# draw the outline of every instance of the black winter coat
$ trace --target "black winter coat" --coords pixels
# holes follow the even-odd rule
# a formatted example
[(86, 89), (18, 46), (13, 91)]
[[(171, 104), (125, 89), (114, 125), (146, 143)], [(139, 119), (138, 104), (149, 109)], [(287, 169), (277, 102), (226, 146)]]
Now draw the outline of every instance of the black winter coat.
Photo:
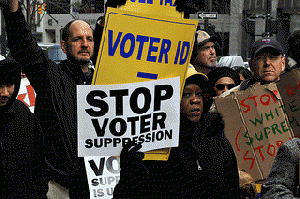
[(58, 64), (48, 58), (34, 40), (28, 28), (23, 15), (20, 10), (15, 13), (7, 11), (5, 13), (6, 28), (9, 46), (11, 53), (15, 60), (22, 64), (23, 70), (37, 94), (35, 109), (35, 114), (39, 120), (46, 138), (47, 146), (47, 161), (51, 172), (51, 176), (50, 180), (54, 180), (63, 186), (70, 189), (70, 197), (81, 198), (89, 198), (89, 192), (87, 178), (84, 163), (84, 159), (77, 157), (77, 112), (76, 89), (76, 85), (90, 84), (92, 77), (92, 73), (87, 78), (82, 71), (80, 66), (73, 64), (66, 60)]
[(114, 192), (114, 198), (206, 198), (240, 198), (239, 193), (239, 181), (236, 157), (232, 148), (229, 142), (223, 133), (224, 127), (220, 114), (209, 113), (201, 115), (201, 121), (197, 124), (187, 121), (181, 121), (180, 132), (179, 147), (171, 149), (171, 153), (168, 161), (143, 161), (138, 169), (124, 179), (121, 179)]
[(46, 198), (47, 190), (47, 167), (45, 159), (45, 154), (44, 137), (40, 126), (36, 118), (25, 104), (16, 99), (20, 86), (21, 70), (13, 67), (15, 65), (2, 65), (2, 62), (0, 68), (1, 68), (0, 81), (2, 82), (9, 81), (7, 76), (16, 76), (14, 92), (11, 97), (5, 105), (0, 107), (0, 141), (1, 177), (1, 189), (0, 194), (1, 198), (19, 199), (22, 198)]
[(37, 120), (25, 104), (18, 100), (15, 100), (10, 109), (5, 114), (1, 113), (1, 123), (0, 127), (1, 131), (1, 163), (3, 168), (1, 170), (1, 178), (2, 184), (0, 193), (2, 198), (14, 198), (18, 199), (23, 198), (46, 198), (47, 190), (48, 190), (46, 178), (47, 174), (47, 167), (45, 159), (45, 149), (43, 143), (44, 141), (42, 132)]

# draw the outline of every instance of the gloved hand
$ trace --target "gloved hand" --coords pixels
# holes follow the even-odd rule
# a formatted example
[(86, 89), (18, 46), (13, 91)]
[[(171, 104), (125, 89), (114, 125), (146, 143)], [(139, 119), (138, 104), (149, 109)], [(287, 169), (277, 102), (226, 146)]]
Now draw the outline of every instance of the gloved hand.
[(121, 168), (120, 175), (121, 180), (124, 180), (128, 182), (133, 181), (140, 178), (140, 179), (146, 177), (149, 173), (145, 166), (142, 164), (142, 160), (144, 157), (144, 153), (142, 152), (137, 152), (142, 148), (142, 144), (137, 144), (131, 141), (130, 140), (123, 148), (121, 152), (120, 159), (120, 166)]
[(137, 144), (131, 141), (126, 144), (123, 148), (121, 152), (120, 159), (120, 165), (121, 169), (120, 174), (120, 179), (119, 183), (115, 186), (114, 190), (113, 199), (122, 199), (143, 198), (142, 195), (148, 193), (145, 190), (145, 185), (148, 185), (148, 175), (149, 173), (145, 166), (142, 164), (142, 160), (144, 157), (144, 153), (138, 151), (142, 146), (141, 144)]

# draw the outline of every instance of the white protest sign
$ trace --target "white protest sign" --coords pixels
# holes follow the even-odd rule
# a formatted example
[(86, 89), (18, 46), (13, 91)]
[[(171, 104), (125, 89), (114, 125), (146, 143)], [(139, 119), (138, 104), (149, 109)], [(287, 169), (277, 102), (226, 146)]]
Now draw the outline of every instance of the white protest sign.
[(88, 157), (85, 157), (85, 163), (90, 191), (90, 199), (94, 199), (99, 198), (108, 199), (112, 198), (114, 188), (119, 181), (120, 177), (120, 160), (118, 157), (108, 156), (102, 156), (104, 157), (96, 156), (92, 156)]
[(156, 149), (172, 147), (177, 147), (179, 143), (180, 93), (180, 77), (164, 79), (128, 84), (104, 85), (77, 85), (77, 92), (78, 136), (78, 157), (91, 156), (119, 156), (124, 145), (131, 140), (137, 143), (142, 143), (142, 152)]
[(20, 88), (18, 94), (17, 99), (23, 102), (29, 108), (32, 113), (34, 112), (35, 104), (36, 94), (33, 88), (30, 84), (29, 80), (26, 78), (22, 78), (21, 81)]

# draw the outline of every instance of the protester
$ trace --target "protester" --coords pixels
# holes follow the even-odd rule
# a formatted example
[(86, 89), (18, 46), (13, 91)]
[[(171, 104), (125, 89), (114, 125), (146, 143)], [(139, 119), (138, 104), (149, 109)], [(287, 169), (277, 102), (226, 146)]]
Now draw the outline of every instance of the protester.
[(232, 69), (228, 67), (219, 67), (214, 69), (207, 74), (208, 80), (209, 78), (207, 90), (211, 97), (215, 97), (220, 95), (224, 92), (227, 91), (240, 84), (240, 80), (238, 74)]
[[(203, 98), (203, 91), (206, 86), (207, 78), (205, 75), (197, 72), (193, 68), (189, 68), (181, 102), (181, 115), (180, 130), (179, 147), (172, 148), (168, 161), (141, 161), (143, 157), (143, 153), (137, 151), (143, 146), (132, 143), (125, 146), (121, 153), (121, 178), (114, 191), (114, 198), (200, 198), (240, 198), (239, 193), (239, 184), (236, 158), (232, 148), (223, 131), (224, 125), (221, 116), (218, 114), (208, 113), (204, 108), (205, 104), (211, 103)], [(131, 150), (130, 146), (134, 146)]]
[[(261, 194), (262, 198), (293, 198), (297, 191), (299, 167), (299, 139), (293, 139), (280, 146), (276, 156), (270, 172), (265, 182), (262, 186)], [(250, 66), (254, 73), (254, 79), (259, 82), (263, 84), (280, 81), (280, 76), (281, 72), (285, 70), (285, 59), (282, 47), (277, 41), (268, 38), (266, 39), (261, 39), (256, 42), (255, 43), (251, 51), (251, 55), (252, 59)], [(248, 83), (244, 85), (241, 85), (241, 89), (245, 89), (250, 86), (254, 84), (255, 81), (248, 81)]]
[(210, 36), (207, 32), (199, 30), (198, 32), (197, 30), (192, 54), (191, 59), (191, 63), (195, 68), (197, 71), (206, 74), (216, 67), (217, 63), (217, 60), (215, 47), (215, 43), (218, 39), (214, 36)]
[(232, 68), (237, 72), (238, 75), (239, 73), (240, 79), (241, 82), (251, 78), (252, 80), (253, 78), (253, 74), (247, 69), (243, 67), (239, 66), (236, 66)]
[(46, 198), (47, 188), (47, 166), (45, 160), (44, 136), (37, 120), (26, 105), (17, 99), (17, 95), (20, 87), (21, 77), (21, 70), (18, 63), (12, 59), (1, 56), (0, 59), (0, 66), (1, 70), (0, 77), (0, 118), (1, 122), (0, 126), (1, 136), (0, 142), (1, 152), (1, 182), (2, 182), (0, 194), (2, 198), (18, 199), (23, 198)]
[(295, 138), (288, 141), (281, 145), (279, 148), (273, 164), (269, 174), (265, 182), (262, 186), (261, 193), (261, 198), (264, 199), (284, 198), (295, 199), (300, 197), (299, 190), (299, 172), (300, 142), (300, 138)]
[(280, 79), (280, 75), (285, 69), (285, 59), (283, 49), (281, 45), (277, 41), (270, 38), (263, 38), (256, 41), (252, 47), (250, 52), (251, 58), (249, 65), (254, 75), (254, 79), (248, 79), (241, 84), (240, 90), (245, 90), (257, 82), (261, 84), (267, 84), (273, 82), (278, 82)]
[(62, 49), (67, 55), (67, 60), (61, 62), (59, 65), (48, 58), (34, 40), (31, 33), (26, 24), (24, 17), (18, 4), (18, 0), (9, 0), (9, 7), (4, 7), (4, 11), (8, 41), (10, 50), (12, 55), (17, 61), (22, 63), (22, 70), (27, 76), (31, 84), (37, 93), (35, 108), (35, 113), (39, 120), (47, 141), (47, 161), (52, 176), (49, 180), (53, 181), (70, 190), (70, 198), (86, 198), (90, 195), (89, 193), (87, 177), (83, 158), (77, 157), (77, 118), (76, 85), (90, 84), (93, 76), (93, 70), (89, 63), (94, 51), (93, 31), (87, 23), (81, 20), (76, 20), (69, 23), (62, 29), (62, 39), (61, 43)]

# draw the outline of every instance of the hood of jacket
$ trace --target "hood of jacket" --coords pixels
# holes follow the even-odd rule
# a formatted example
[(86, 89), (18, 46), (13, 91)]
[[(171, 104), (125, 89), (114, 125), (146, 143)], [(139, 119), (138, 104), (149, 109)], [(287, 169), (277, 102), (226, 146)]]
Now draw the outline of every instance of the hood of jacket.
[(3, 113), (9, 111), (17, 97), (20, 88), (21, 78), (21, 69), (18, 63), (11, 58), (2, 56), (0, 54), (0, 71), (1, 69), (0, 76), (0, 85), (9, 85), (14, 84), (15, 86), (14, 91), (11, 97), (5, 106), (0, 106), (0, 113)]

